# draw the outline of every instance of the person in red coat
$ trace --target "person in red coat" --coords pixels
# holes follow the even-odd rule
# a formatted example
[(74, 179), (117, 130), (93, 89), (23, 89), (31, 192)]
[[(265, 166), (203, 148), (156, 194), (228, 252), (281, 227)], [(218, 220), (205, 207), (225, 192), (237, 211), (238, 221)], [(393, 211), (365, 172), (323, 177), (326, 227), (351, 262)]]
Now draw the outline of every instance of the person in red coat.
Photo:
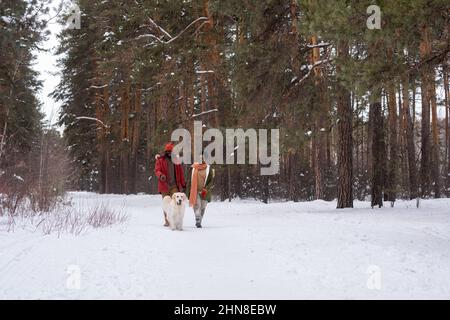
[[(174, 145), (171, 143), (167, 143), (165, 146), (163, 155), (156, 155), (155, 174), (158, 180), (158, 191), (162, 196), (163, 199), (166, 196), (171, 196), (177, 192), (184, 192), (186, 185), (183, 168), (181, 164), (175, 164), (172, 160), (172, 152)], [(167, 214), (163, 210), (165, 222), (163, 226), (169, 226), (169, 223), (167, 219)]]

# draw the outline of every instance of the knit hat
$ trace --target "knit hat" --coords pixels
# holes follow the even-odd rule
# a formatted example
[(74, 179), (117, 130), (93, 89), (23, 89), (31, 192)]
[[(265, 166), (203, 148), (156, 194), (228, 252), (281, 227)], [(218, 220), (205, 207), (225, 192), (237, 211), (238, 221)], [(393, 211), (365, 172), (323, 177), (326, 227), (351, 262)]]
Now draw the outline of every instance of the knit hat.
[(164, 150), (165, 151), (173, 152), (172, 151), (174, 147), (174, 144), (170, 142), (166, 144)]

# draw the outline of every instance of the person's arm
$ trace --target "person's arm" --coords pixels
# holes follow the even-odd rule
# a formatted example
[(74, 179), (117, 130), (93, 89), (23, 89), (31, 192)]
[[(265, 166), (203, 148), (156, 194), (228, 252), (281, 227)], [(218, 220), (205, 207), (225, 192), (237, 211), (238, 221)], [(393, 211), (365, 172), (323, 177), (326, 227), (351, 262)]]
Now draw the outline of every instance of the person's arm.
[(162, 181), (164, 181), (166, 180), (166, 176), (162, 173), (162, 169), (161, 160), (159, 155), (158, 154), (156, 158), (155, 169), (155, 174), (158, 179)]
[(212, 190), (214, 187), (214, 182), (215, 172), (213, 168), (210, 168), (210, 171), (207, 178), (206, 179), (206, 183), (200, 194), (201, 194), (202, 199), (206, 199), (206, 200), (210, 201), (211, 194)]
[(193, 169), (191, 168), (190, 170), (189, 168), (186, 187), (186, 192), (185, 192), (188, 198), (190, 197), (190, 191), (191, 185), (192, 181), (191, 183), (192, 171)]
[(208, 190), (208, 193), (212, 188), (213, 190), (214, 185), (215, 171), (213, 168), (210, 168), (210, 171), (206, 181), (205, 187), (204, 188)]

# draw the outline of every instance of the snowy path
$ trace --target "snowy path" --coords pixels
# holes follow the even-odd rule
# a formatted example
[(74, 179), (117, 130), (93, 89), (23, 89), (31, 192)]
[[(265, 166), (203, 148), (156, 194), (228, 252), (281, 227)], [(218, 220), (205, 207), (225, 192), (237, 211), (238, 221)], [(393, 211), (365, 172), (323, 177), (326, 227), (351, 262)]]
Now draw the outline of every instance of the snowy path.
[[(46, 236), (17, 228), (14, 233), (6, 233), (0, 223), (0, 299), (65, 299), (127, 299), (131, 298), (170, 299), (293, 299), (328, 298), (362, 299), (399, 298), (450, 298), (450, 199), (423, 201), (420, 209), (416, 209), (414, 202), (398, 202), (396, 208), (368, 209), (368, 203), (355, 202), (357, 209), (337, 211), (334, 203), (318, 201), (310, 203), (275, 203), (267, 205), (252, 201), (239, 201), (228, 203), (213, 203), (208, 207), (203, 229), (195, 229), (192, 210), (187, 208), (185, 219), (185, 232), (173, 232), (163, 227), (159, 196), (102, 196), (86, 193), (73, 193), (74, 201), (89, 204), (102, 201), (116, 207), (124, 207), (131, 217), (128, 222), (105, 229), (93, 230), (79, 236), (62, 235), (59, 239), (56, 235)], [(68, 268), (74, 265), (80, 269), (81, 289), (67, 287)], [(367, 283), (370, 267), (381, 272), (374, 277), (381, 279), (381, 290), (368, 289)]]

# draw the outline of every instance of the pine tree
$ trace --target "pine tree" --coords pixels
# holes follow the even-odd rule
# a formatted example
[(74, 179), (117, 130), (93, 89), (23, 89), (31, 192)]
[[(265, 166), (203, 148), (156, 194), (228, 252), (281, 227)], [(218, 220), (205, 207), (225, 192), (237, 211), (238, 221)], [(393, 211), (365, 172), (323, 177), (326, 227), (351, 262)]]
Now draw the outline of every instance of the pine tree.
[[(442, 161), (437, 117), (426, 118), (427, 101), (430, 111), (437, 109), (436, 91), (439, 85), (432, 73), (444, 62), (448, 50), (443, 35), (446, 7), (445, 0), (379, 1), (382, 17), (382, 30), (371, 30), (366, 27), (368, 1), (340, 1), (327, 2), (284, 0), (272, 0), (255, 2), (206, 0), (129, 2), (125, 7), (121, 1), (95, 2), (84, 0), (79, 2), (83, 15), (81, 30), (65, 30), (61, 35), (61, 51), (67, 54), (61, 61), (64, 71), (63, 80), (55, 94), (64, 104), (61, 119), (72, 156), (79, 170), (78, 183), (82, 189), (124, 193), (155, 192), (156, 186), (152, 171), (155, 156), (175, 128), (183, 127), (193, 131), (193, 120), (202, 120), (206, 128), (281, 128), (281, 174), (271, 177), (259, 177), (259, 166), (217, 166), (218, 195), (224, 200), (237, 196), (258, 198), (267, 203), (272, 197), (301, 200), (338, 198), (338, 207), (351, 207), (354, 193), (360, 200), (372, 193), (374, 205), (382, 205), (383, 194), (392, 201), (407, 194), (411, 197), (417, 196), (416, 162), (421, 154), (421, 187), (429, 193), (433, 182), (435, 196), (442, 190), (439, 184)], [(421, 118), (422, 126), (418, 127), (415, 113), (417, 84), (419, 79), (425, 104), (425, 119)], [(418, 144), (415, 131), (423, 133)], [(428, 32), (421, 29), (426, 24)]]

